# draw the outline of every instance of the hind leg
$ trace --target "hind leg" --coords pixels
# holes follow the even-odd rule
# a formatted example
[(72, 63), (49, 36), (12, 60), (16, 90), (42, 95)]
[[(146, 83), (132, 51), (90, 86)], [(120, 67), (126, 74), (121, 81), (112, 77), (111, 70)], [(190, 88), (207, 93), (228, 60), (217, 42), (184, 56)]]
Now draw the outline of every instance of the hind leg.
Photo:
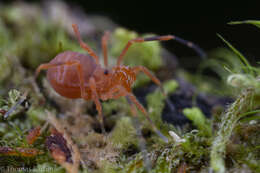
[(109, 38), (109, 34), (111, 34), (107, 31), (106, 31), (102, 38), (102, 45), (104, 60), (104, 65), (106, 69), (108, 66), (108, 62), (107, 47), (107, 43)]
[[(143, 113), (145, 117), (150, 123), (150, 124), (152, 127), (155, 133), (160, 137), (166, 142), (168, 142), (168, 140), (157, 128), (149, 116), (146, 110), (142, 105), (136, 98), (132, 93), (129, 93), (127, 96), (130, 100), (132, 102), (136, 105), (139, 110)], [(137, 111), (133, 110), (135, 109), (132, 105), (131, 108), (133, 113)]]
[(134, 104), (135, 104), (138, 109), (143, 113), (145, 117), (150, 123), (153, 129), (157, 134), (159, 136), (166, 142), (168, 142), (168, 140), (157, 128), (149, 116), (146, 110), (142, 105), (136, 98), (132, 93), (128, 92), (122, 87), (120, 87), (119, 90), (120, 95), (122, 96), (122, 95), (126, 96), (126, 98), (130, 104), (131, 108), (132, 115), (135, 117), (137, 116), (137, 112), (135, 107)]
[(88, 52), (90, 56), (94, 58), (97, 64), (99, 64), (99, 59), (95, 52), (90, 48), (92, 47), (90, 47), (84, 42), (83, 41), (80, 35), (80, 33), (77, 25), (76, 24), (72, 24), (73, 29), (76, 36), (81, 47), (82, 48)]
[(79, 80), (80, 84), (81, 96), (83, 99), (86, 99), (87, 95), (84, 85), (85, 81), (84, 80), (83, 70), (81, 65), (80, 62), (75, 60), (76, 61), (63, 62), (62, 64), (61, 62), (57, 63), (51, 63), (41, 64), (37, 69), (35, 75), (35, 77), (37, 77), (41, 70), (48, 70), (48, 69), (60, 66), (66, 66), (64, 65), (71, 66), (76, 66)]

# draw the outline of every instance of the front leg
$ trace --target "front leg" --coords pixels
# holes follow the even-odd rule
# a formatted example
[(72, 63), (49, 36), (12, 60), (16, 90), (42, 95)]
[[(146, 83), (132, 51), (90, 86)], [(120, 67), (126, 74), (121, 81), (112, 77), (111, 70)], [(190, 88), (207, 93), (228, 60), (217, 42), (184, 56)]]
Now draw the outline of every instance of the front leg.
[(135, 66), (137, 67), (133, 67), (133, 69), (136, 75), (137, 74), (140, 72), (142, 72), (148, 76), (153, 82), (159, 86), (163, 94), (166, 98), (166, 102), (169, 107), (172, 110), (170, 111), (174, 111), (175, 109), (175, 108), (171, 101), (167, 98), (167, 94), (165, 92), (159, 79), (150, 72), (146, 67), (142, 66)]
[(146, 67), (142, 66), (135, 66), (137, 67), (133, 67), (133, 72), (134, 70), (135, 74), (139, 74), (137, 73), (142, 72), (146, 75), (156, 84), (160, 87), (161, 87), (161, 83), (159, 79), (150, 72)]
[(132, 105), (131, 105), (132, 103), (135, 104), (138, 109), (143, 113), (145, 117), (149, 122), (152, 127), (152, 128), (156, 134), (160, 137), (167, 143), (168, 141), (167, 137), (164, 136), (158, 129), (155, 125), (152, 120), (149, 116), (147, 111), (146, 110), (143, 106), (132, 93), (128, 93), (128, 95), (126, 95), (128, 101), (130, 101), (131, 108), (131, 111), (135, 117), (136, 115), (136, 111), (134, 106)]
[(133, 71), (134, 71), (136, 75), (140, 72), (142, 72), (146, 75), (157, 85), (158, 85), (164, 95), (166, 96), (166, 94), (159, 79), (149, 71), (146, 67), (142, 66), (135, 66), (137, 67), (133, 67)]
[[(111, 91), (110, 89), (111, 93), (112, 94), (116, 94), (113, 97), (114, 98), (120, 97), (122, 96), (126, 96), (126, 98), (128, 101), (131, 107), (131, 111), (133, 116), (136, 117), (137, 115), (137, 111), (134, 105), (143, 113), (145, 117), (149, 122), (151, 124), (152, 128), (155, 132), (160, 137), (166, 142), (168, 142), (168, 140), (157, 128), (149, 116), (147, 111), (146, 110), (142, 105), (132, 93), (127, 91), (124, 87), (120, 86), (115, 86)], [(113, 93), (112, 91), (114, 90), (118, 92), (117, 94)]]
[(126, 96), (126, 94), (128, 94), (125, 89), (121, 86), (118, 85), (113, 87), (105, 94), (101, 95), (101, 99), (103, 100), (114, 99), (118, 99), (119, 97)]
[(104, 119), (102, 111), (102, 106), (100, 102), (96, 87), (96, 83), (94, 78), (92, 76), (89, 81), (91, 92), (91, 97), (94, 102), (96, 106), (97, 111), (98, 109), (98, 114), (99, 120), (101, 125), (102, 133), (105, 133), (104, 123)]

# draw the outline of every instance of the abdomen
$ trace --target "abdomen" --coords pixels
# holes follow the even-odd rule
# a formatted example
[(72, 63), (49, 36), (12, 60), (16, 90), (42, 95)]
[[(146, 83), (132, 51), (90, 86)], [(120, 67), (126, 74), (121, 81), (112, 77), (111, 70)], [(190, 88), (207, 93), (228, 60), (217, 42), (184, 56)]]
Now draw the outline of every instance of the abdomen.
[[(65, 97), (70, 98), (80, 98), (81, 96), (80, 81), (76, 65), (61, 65), (56, 67), (48, 69), (47, 74), (47, 78), (50, 83), (56, 92)], [(50, 63), (65, 63), (69, 61), (78, 61), (82, 67), (83, 73), (84, 79), (83, 77), (85, 90), (89, 98), (90, 94), (90, 90), (88, 88), (88, 81), (91, 76), (93, 73), (97, 65), (95, 63), (93, 58), (89, 56), (77, 52), (67, 51), (57, 55)]]

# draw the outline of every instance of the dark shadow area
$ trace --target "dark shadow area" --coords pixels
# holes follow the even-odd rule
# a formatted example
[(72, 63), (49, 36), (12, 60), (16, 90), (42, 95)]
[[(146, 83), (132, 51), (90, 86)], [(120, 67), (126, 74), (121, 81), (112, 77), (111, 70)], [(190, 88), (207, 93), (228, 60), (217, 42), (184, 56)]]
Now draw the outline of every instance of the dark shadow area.
[[(226, 24), (231, 21), (250, 20), (255, 20), (260, 19), (259, 6), (257, 1), (251, 1), (247, 3), (243, 1), (229, 2), (210, 1), (206, 2), (200, 1), (156, 1), (152, 2), (140, 1), (112, 1), (100, 0), (96, 1), (76, 0), (75, 1), (63, 0), (71, 5), (71, 7), (78, 7), (84, 10), (88, 15), (103, 15), (109, 17), (115, 22), (122, 26), (136, 31), (142, 33), (155, 33), (159, 35), (170, 34), (174, 34), (185, 39), (190, 40), (201, 46), (204, 50), (209, 51), (217, 47), (225, 46), (223, 42), (216, 36), (216, 33), (221, 34), (225, 39), (229, 41), (239, 50), (244, 54), (245, 54), (250, 61), (255, 62), (260, 55), (259, 43), (260, 33), (259, 29), (253, 26), (245, 25), (239, 25), (233, 26)], [(169, 50), (175, 53), (178, 57), (193, 56), (195, 55), (193, 51), (188, 48), (173, 41), (170, 41), (164, 44)], [(30, 2), (39, 3), (39, 0), (28, 0), (25, 2)]]

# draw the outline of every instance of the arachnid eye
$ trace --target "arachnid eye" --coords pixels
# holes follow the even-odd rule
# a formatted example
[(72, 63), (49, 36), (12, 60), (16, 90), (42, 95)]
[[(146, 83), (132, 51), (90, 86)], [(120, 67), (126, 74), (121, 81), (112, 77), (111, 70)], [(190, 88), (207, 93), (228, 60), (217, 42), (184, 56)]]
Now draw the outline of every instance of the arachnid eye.
[(106, 69), (105, 71), (104, 71), (105, 76), (106, 75), (110, 72)]

